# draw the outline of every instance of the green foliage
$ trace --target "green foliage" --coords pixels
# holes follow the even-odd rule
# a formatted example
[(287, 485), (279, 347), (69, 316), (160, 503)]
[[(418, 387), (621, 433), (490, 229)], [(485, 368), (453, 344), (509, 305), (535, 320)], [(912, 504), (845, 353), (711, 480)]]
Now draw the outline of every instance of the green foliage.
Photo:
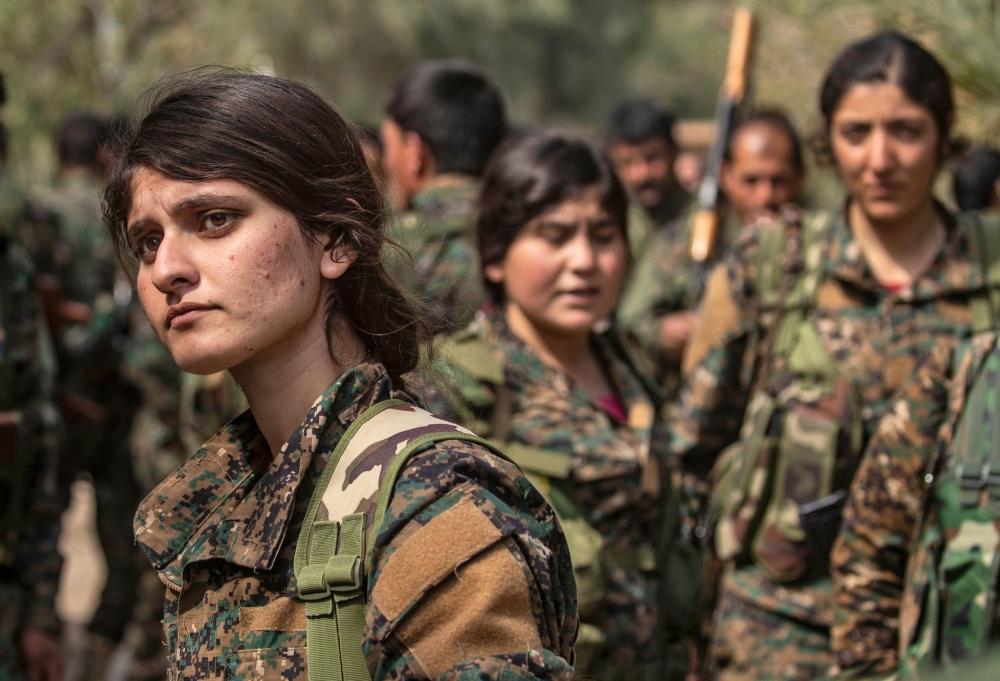
[[(51, 132), (64, 112), (87, 107), (108, 114), (132, 111), (138, 95), (164, 75), (206, 64), (221, 64), (287, 76), (313, 85), (353, 120), (377, 125), (387, 90), (402, 71), (422, 58), (452, 56), (472, 59), (493, 74), (507, 96), (514, 121), (526, 125), (561, 125), (600, 134), (608, 112), (621, 97), (642, 94), (658, 97), (683, 117), (710, 117), (724, 70), (732, 0), (461, 0), (245, 0), (237, 4), (215, 0), (0, 0), (0, 69), (7, 73), (10, 102), (3, 113), (13, 141), (12, 166), (21, 179), (40, 181), (52, 174)], [(818, 82), (833, 55), (847, 42), (883, 25), (896, 25), (921, 35), (949, 66), (959, 87), (959, 130), (974, 139), (995, 142), (1000, 136), (1000, 47), (996, 0), (756, 0), (760, 23), (754, 90), (758, 101), (783, 106), (807, 132), (819, 128), (815, 105)]]

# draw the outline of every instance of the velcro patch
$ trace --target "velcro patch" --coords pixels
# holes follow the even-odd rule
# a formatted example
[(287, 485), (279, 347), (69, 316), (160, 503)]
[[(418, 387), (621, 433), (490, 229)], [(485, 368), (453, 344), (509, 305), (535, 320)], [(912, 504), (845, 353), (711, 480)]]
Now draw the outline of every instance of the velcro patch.
[(398, 639), (412, 655), (428, 678), (437, 678), (464, 660), (505, 655), (541, 648), (542, 644), (533, 612), (528, 581), (522, 567), (505, 544), (494, 546), (457, 569), (445, 582), (425, 597), (400, 626), (397, 632)]
[(379, 575), (372, 594), (373, 603), (390, 622), (395, 622), (408, 608), (465, 562), (502, 538), (502, 534), (471, 499), (465, 499), (432, 520), (408, 536), (402, 545), (391, 555)]
[(262, 606), (240, 608), (239, 627), (243, 632), (258, 631), (270, 631), (293, 632), (305, 631), (307, 627), (304, 602), (290, 597), (280, 597)]

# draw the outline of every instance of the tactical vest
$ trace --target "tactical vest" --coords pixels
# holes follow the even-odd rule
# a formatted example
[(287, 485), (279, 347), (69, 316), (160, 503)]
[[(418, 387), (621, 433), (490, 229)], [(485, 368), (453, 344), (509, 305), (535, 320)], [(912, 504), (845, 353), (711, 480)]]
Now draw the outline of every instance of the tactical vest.
[[(953, 407), (944, 431), (955, 433), (946, 447), (940, 445), (923, 479), (926, 495), (905, 580), (906, 593), (900, 619), (900, 673), (905, 679), (935, 664), (949, 666), (977, 655), (1000, 633), (1000, 609), (996, 600), (1000, 570), (1000, 382), (1000, 343), (996, 343), (975, 369), (972, 380), (953, 384), (949, 402)], [(1000, 235), (977, 219), (969, 232), (981, 257), (990, 290), (978, 305), (976, 332), (995, 328), (1000, 301)], [(957, 350), (953, 367), (961, 367), (970, 349), (966, 344)], [(993, 315), (990, 323), (986, 323), (987, 310)]]
[(438, 345), (437, 352), (447, 365), (457, 367), (474, 379), (491, 387), (494, 395), (463, 395), (472, 402), (483, 402), (475, 406), (489, 406), (490, 421), (478, 421), (470, 414), (463, 414), (462, 420), (478, 431), (489, 433), (490, 441), (518, 465), (532, 484), (539, 490), (555, 511), (566, 539), (573, 567), (577, 590), (580, 625), (575, 650), (577, 668), (588, 669), (605, 642), (604, 634), (594, 622), (600, 617), (606, 598), (606, 570), (614, 568), (627, 568), (654, 571), (658, 565), (657, 553), (651, 543), (634, 547), (630, 550), (614, 550), (606, 546), (601, 533), (587, 522), (586, 509), (582, 508), (574, 492), (571, 480), (572, 456), (570, 452), (530, 446), (508, 439), (514, 396), (506, 385), (502, 365), (491, 348), (482, 339), (471, 335), (457, 341), (450, 339)]
[(386, 400), (370, 407), (355, 420), (341, 438), (326, 464), (312, 496), (296, 544), (294, 571), (299, 597), (305, 602), (308, 670), (309, 681), (371, 681), (362, 646), (365, 629), (366, 577), (373, 569), (373, 550), (377, 533), (383, 522), (400, 472), (412, 456), (442, 441), (458, 440), (476, 443), (507, 459), (497, 448), (469, 431), (400, 400)]
[[(763, 310), (778, 314), (768, 337), (764, 339), (763, 368), (756, 371), (766, 381), (773, 358), (783, 358), (789, 372), (778, 393), (759, 380), (751, 395), (737, 442), (723, 452), (713, 472), (715, 483), (712, 504), (715, 525), (715, 548), (720, 559), (756, 564), (775, 582), (794, 581), (813, 571), (826, 572), (829, 554), (840, 527), (840, 511), (845, 493), (855, 472), (863, 443), (863, 423), (858, 395), (825, 350), (808, 313), (816, 306), (816, 296), (824, 274), (823, 249), (814, 247), (829, 238), (833, 215), (827, 214), (820, 219), (803, 221), (792, 226), (803, 257), (784, 270), (787, 228), (783, 223), (763, 232), (756, 257), (757, 275), (756, 286)], [(972, 215), (962, 222), (968, 233), (971, 255), (979, 261), (990, 286), (970, 298), (973, 332), (992, 328), (1000, 302), (997, 286), (1000, 281), (1000, 234)]]
[[(810, 316), (824, 272), (822, 243), (828, 239), (833, 219), (828, 215), (786, 227), (783, 222), (763, 232), (756, 259), (757, 273), (756, 287), (763, 312), (777, 315), (765, 338), (756, 380), (741, 427), (739, 440), (723, 451), (713, 471), (712, 515), (715, 521), (715, 551), (721, 560), (758, 564), (773, 581), (784, 582), (802, 578), (811, 568), (823, 565), (839, 523), (838, 499), (832, 491), (845, 489), (854, 470), (837, 459), (840, 451), (860, 452), (863, 431), (858, 398), (824, 348)], [(791, 377), (784, 377), (779, 391), (767, 383), (774, 359), (782, 358)], [(788, 244), (797, 244), (801, 255), (785, 269)], [(803, 516), (803, 508), (815, 510)]]

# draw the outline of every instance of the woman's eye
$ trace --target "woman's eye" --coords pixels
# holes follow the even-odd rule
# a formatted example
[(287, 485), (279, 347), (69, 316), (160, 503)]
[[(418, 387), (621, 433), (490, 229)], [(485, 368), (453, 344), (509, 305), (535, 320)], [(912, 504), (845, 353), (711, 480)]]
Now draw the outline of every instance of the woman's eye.
[(161, 239), (160, 235), (148, 234), (142, 236), (135, 240), (133, 247), (133, 252), (136, 258), (145, 263), (151, 262), (154, 257), (160, 243)]
[(900, 139), (906, 141), (915, 141), (921, 138), (923, 134), (923, 129), (920, 125), (905, 124), (894, 126), (895, 135)]
[(606, 244), (612, 243), (619, 238), (620, 232), (618, 228), (612, 225), (610, 225), (596, 229), (592, 233), (592, 237), (597, 243)]
[(538, 236), (550, 244), (555, 244), (557, 245), (563, 243), (567, 237), (567, 230), (553, 226), (543, 226), (537, 232)]
[(222, 211), (216, 211), (205, 214), (202, 218), (202, 227), (208, 231), (217, 231), (225, 229), (232, 226), (236, 222), (236, 217), (233, 213)]
[(850, 143), (858, 143), (863, 140), (867, 132), (866, 126), (846, 126), (840, 129), (840, 135)]

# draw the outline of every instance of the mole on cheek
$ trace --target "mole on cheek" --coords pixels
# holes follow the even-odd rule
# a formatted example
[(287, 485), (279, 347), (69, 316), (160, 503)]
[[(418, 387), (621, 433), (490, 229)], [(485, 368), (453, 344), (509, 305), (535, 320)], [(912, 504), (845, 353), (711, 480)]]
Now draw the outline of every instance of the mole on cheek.
[(299, 287), (302, 288), (304, 288), (306, 283), (304, 279), (300, 279)]

